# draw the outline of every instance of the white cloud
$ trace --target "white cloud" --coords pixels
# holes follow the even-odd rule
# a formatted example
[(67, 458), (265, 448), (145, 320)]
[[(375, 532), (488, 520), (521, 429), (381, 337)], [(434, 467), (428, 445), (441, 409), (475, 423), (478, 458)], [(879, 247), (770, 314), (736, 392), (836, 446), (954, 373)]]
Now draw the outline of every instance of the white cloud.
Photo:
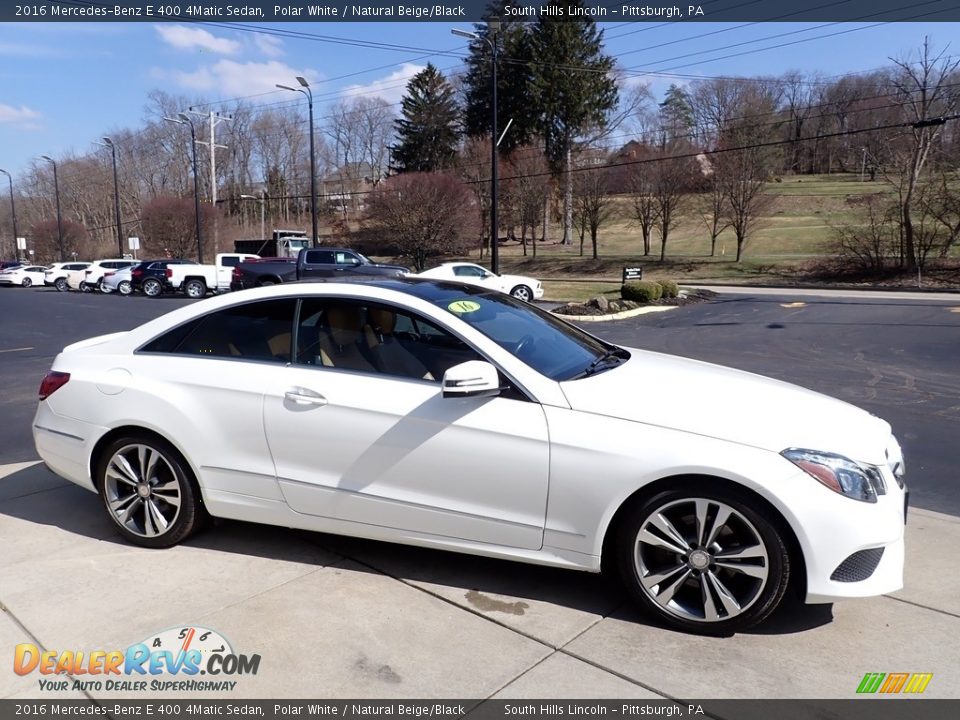
[(261, 53), (268, 57), (278, 57), (285, 54), (282, 40), (275, 36), (259, 33), (253, 35), (254, 43)]
[(410, 79), (415, 75), (425, 69), (425, 66), (411, 63), (404, 63), (400, 68), (383, 78), (364, 85), (350, 85), (341, 92), (345, 97), (362, 96), (379, 96), (391, 103), (399, 102), (402, 98)]
[(206, 30), (178, 25), (158, 25), (154, 27), (162, 41), (178, 49), (189, 50), (195, 49), (204, 50), (219, 54), (230, 55), (237, 53), (241, 46), (239, 42), (215, 36)]
[(15, 107), (0, 103), (0, 124), (8, 123), (26, 129), (36, 129), (39, 125), (35, 122), (42, 117), (40, 113), (25, 106)]
[(192, 72), (175, 71), (166, 74), (183, 87), (199, 91), (215, 90), (220, 94), (226, 96), (243, 96), (276, 90), (276, 83), (295, 84), (295, 76), (303, 76), (316, 82), (317, 73), (303, 69), (296, 69), (278, 61), (258, 62), (244, 62), (222, 59), (212, 65), (199, 68)]

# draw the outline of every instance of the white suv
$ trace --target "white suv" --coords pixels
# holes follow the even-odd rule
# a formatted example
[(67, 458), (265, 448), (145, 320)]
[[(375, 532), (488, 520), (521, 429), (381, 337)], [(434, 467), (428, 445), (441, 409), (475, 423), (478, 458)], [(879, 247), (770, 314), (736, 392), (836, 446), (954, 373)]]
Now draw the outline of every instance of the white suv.
[[(90, 292), (97, 289), (103, 292), (111, 292), (112, 290), (104, 286), (103, 277), (108, 273), (137, 264), (138, 261), (131, 259), (107, 259), (95, 261), (89, 265), (84, 274), (79, 276), (76, 281), (76, 288), (84, 292)], [(74, 277), (67, 279), (72, 289), (74, 285)]]
[(51, 264), (46, 270), (44, 274), (44, 285), (56, 287), (57, 290), (63, 292), (69, 290), (68, 279), (71, 275), (78, 273), (82, 273), (90, 264), (89, 262), (62, 262)]

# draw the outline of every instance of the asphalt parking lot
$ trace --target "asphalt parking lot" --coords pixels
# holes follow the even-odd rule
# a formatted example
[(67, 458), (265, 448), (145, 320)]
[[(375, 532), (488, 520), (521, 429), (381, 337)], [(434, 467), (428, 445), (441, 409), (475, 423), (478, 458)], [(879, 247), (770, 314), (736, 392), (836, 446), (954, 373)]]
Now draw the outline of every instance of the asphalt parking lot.
[[(853, 402), (891, 421), (906, 450), (913, 506), (908, 527), (906, 588), (892, 596), (810, 608), (789, 606), (757, 630), (727, 638), (697, 638), (652, 626), (628, 606), (619, 591), (603, 577), (228, 521), (180, 546), (163, 552), (135, 548), (118, 539), (94, 496), (54, 477), (36, 463), (29, 432), (39, 382), (59, 348), (79, 338), (130, 328), (187, 301), (176, 299), (127, 298), (11, 288), (0, 293), (0, 537), (3, 541), (0, 577), (0, 650), (28, 641), (48, 649), (121, 649), (168, 628), (192, 626), (217, 629), (241, 652), (261, 654), (259, 673), (239, 678), (232, 697), (411, 697), (852, 698), (865, 672), (933, 672), (925, 697), (960, 697), (960, 584), (956, 548), (960, 546), (960, 503), (954, 470), (960, 457), (960, 298), (725, 294), (710, 303), (589, 327), (590, 331), (616, 342), (708, 360), (785, 379)], [(36, 676), (19, 677), (5, 663), (0, 673), (0, 698), (40, 697)], [(143, 692), (91, 690), (87, 697), (143, 697)], [(69, 690), (50, 693), (57, 698), (83, 696)]]

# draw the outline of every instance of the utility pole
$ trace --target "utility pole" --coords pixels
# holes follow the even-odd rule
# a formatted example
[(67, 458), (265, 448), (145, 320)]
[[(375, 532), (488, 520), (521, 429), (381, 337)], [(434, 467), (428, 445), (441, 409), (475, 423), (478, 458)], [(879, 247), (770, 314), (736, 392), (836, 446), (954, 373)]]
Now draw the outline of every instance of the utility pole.
[(188, 112), (199, 117), (208, 117), (210, 137), (209, 141), (195, 140), (196, 144), (208, 146), (210, 155), (210, 176), (211, 202), (215, 212), (213, 219), (214, 225), (214, 255), (219, 251), (217, 216), (217, 192), (215, 148), (227, 149), (227, 145), (215, 143), (215, 128), (223, 120), (233, 120), (232, 116), (223, 114), (218, 111), (210, 111), (204, 114), (189, 107)]

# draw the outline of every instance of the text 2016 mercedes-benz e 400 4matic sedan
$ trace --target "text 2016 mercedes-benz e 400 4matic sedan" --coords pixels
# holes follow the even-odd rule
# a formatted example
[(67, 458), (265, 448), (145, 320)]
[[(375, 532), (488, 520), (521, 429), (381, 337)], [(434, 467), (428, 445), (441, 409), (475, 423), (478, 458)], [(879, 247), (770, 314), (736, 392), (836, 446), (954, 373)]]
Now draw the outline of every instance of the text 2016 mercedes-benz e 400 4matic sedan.
[(293, 284), (238, 292), (185, 306), (134, 330), (85, 340), (64, 349), (43, 381), (33, 430), (38, 453), (52, 471), (98, 494), (118, 533), (139, 546), (164, 547), (183, 541), (213, 516), (418, 545), (587, 571), (616, 570), (634, 601), (665, 624), (697, 633), (729, 633), (762, 621), (780, 604), (790, 584), (800, 588), (809, 604), (888, 593), (902, 587), (906, 501), (901, 450), (886, 422), (853, 406), (785, 383), (714, 365), (606, 343), (531, 305), (480, 287), (420, 279), (391, 279), (365, 283)]

